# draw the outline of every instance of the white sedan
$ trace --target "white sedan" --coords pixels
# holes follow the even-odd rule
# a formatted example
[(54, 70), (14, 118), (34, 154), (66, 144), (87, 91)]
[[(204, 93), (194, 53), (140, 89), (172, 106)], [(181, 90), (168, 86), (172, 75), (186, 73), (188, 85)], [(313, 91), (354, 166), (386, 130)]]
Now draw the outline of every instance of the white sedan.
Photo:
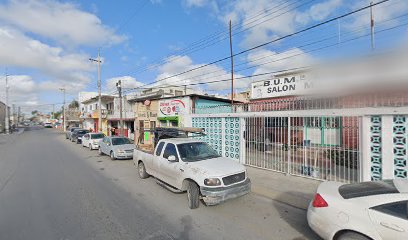
[(370, 182), (365, 182), (353, 184), (347, 184), (335, 182), (325, 182), (320, 184), (314, 199), (310, 204), (307, 213), (307, 218), (309, 226), (319, 235), (324, 239), (337, 240), (391, 240), (408, 239), (408, 180), (401, 179)]
[(91, 150), (98, 149), (99, 147), (99, 142), (106, 136), (102, 133), (86, 133), (82, 138), (82, 145), (83, 147), (87, 147)]

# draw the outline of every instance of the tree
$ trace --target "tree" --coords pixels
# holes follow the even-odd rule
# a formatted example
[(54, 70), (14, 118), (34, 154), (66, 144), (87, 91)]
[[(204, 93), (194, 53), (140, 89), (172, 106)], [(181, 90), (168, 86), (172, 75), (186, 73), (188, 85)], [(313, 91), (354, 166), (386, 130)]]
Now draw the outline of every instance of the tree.
[(78, 108), (79, 106), (79, 105), (78, 101), (74, 100), (67, 106), (70, 108)]
[(62, 110), (61, 110), (59, 111), (58, 111), (54, 113), (53, 114), (53, 118), (55, 119), (59, 119), (62, 113)]
[(33, 110), (31, 113), (33, 116), (38, 114), (38, 111), (37, 110)]

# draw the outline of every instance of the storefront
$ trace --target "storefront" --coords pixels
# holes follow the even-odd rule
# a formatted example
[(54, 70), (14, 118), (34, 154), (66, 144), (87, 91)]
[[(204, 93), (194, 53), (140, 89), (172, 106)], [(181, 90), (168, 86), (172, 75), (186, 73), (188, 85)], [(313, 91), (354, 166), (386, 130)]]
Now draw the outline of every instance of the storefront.
[(178, 98), (160, 99), (158, 107), (159, 107), (158, 116), (157, 118), (160, 124), (160, 127), (183, 127), (188, 126), (188, 123), (191, 122), (190, 116), (191, 112), (191, 97), (176, 97)]
[(158, 108), (158, 99), (137, 99), (134, 105), (134, 110), (136, 114), (134, 125), (135, 132), (134, 137), (136, 145), (148, 145), (153, 143), (153, 136), (150, 130), (155, 128), (158, 124), (157, 114)]

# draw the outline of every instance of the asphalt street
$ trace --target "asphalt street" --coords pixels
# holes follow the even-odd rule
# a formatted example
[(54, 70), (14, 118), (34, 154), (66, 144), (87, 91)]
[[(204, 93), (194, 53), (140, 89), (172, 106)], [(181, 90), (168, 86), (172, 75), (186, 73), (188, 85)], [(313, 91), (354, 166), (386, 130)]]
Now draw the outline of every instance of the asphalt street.
[(97, 151), (91, 151), (65, 139), (63, 134), (53, 129), (32, 128), (19, 135), (0, 136), (0, 239), (12, 240), (17, 239), (61, 240), (88, 239), (144, 239), (149, 240), (164, 239), (289, 239), (293, 240), (318, 239), (307, 225), (305, 211), (252, 194), (212, 207), (207, 207), (202, 204), (199, 209), (193, 210), (188, 209), (186, 195), (172, 193), (158, 185), (152, 177), (144, 180), (139, 179), (132, 161), (112, 161), (106, 156), (98, 156)]

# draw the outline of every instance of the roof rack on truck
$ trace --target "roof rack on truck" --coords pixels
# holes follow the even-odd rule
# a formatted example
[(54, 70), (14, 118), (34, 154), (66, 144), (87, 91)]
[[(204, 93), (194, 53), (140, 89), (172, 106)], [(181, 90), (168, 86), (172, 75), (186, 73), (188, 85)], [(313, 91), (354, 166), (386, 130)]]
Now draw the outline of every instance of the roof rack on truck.
[(150, 131), (153, 132), (154, 136), (154, 147), (156, 146), (158, 142), (162, 139), (173, 138), (180, 138), (195, 137), (205, 135), (204, 129), (200, 128), (186, 127), (179, 127), (175, 128), (165, 127), (158, 127)]

